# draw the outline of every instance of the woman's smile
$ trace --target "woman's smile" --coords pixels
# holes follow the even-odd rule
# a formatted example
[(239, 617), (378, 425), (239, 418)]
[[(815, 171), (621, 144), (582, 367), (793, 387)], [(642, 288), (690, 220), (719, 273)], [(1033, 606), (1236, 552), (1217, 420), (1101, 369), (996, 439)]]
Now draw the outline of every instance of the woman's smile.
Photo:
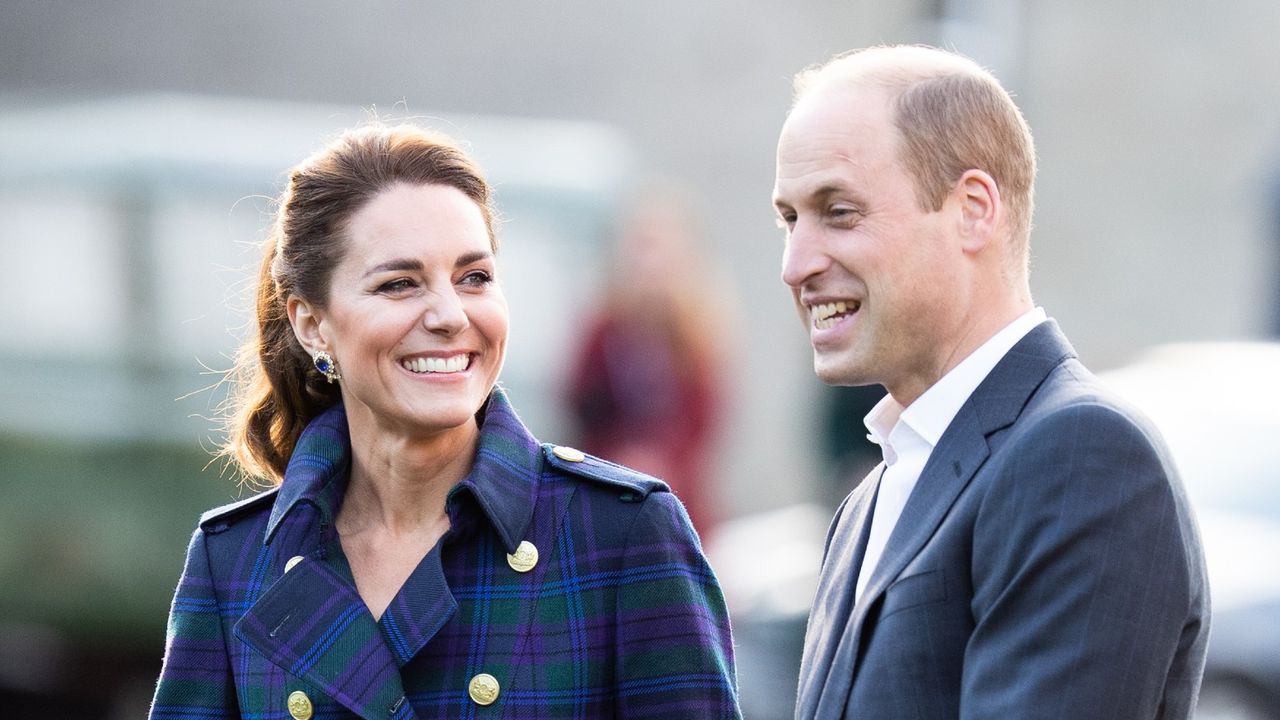
[(401, 366), (412, 373), (420, 375), (455, 375), (467, 371), (470, 367), (473, 354), (465, 352), (444, 356), (424, 356), (405, 358), (400, 361)]
[(349, 246), (333, 275), (328, 305), (316, 311), (315, 341), (333, 355), (342, 372), (342, 394), (356, 436), (366, 422), (415, 438), (456, 430), (474, 432), (474, 419), (496, 382), (503, 363), (508, 331), (508, 309), (498, 281), (492, 241), (479, 206), (456, 188), (440, 185), (396, 184), (378, 194), (353, 215), (348, 225)]

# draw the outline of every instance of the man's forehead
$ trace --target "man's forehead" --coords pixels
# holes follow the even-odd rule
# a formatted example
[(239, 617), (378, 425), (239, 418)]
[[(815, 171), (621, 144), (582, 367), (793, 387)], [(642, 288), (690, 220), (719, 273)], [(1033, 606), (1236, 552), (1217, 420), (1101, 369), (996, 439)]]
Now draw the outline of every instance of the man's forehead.
[(778, 205), (799, 205), (811, 200), (818, 200), (829, 195), (847, 193), (857, 191), (852, 177), (855, 168), (848, 158), (832, 156), (829, 162), (798, 165), (785, 169), (780, 166), (775, 182), (772, 195), (774, 203)]
[(832, 191), (853, 189), (853, 176), (866, 179), (886, 170), (886, 165), (894, 161), (897, 146), (896, 133), (886, 116), (873, 108), (858, 108), (855, 103), (836, 102), (828, 105), (797, 108), (802, 114), (789, 116), (779, 140), (774, 192), (775, 201), (813, 197)]
[(896, 134), (892, 121), (892, 109), (885, 93), (857, 88), (834, 88), (815, 92), (803, 99), (786, 118), (779, 138), (778, 151), (779, 159), (794, 153), (804, 154), (825, 148), (833, 150), (843, 147), (850, 148), (866, 143), (894, 142)]

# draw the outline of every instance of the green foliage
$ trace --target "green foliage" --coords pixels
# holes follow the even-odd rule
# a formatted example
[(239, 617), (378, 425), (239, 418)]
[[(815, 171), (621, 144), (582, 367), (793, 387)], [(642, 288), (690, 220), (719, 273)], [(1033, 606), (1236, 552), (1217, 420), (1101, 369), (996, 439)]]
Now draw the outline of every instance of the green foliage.
[(57, 628), (75, 637), (155, 644), (163, 635), (168, 606), (181, 571), (186, 546), (201, 511), (243, 495), (229, 475), (220, 477), (217, 464), (209, 465), (209, 455), (197, 447), (168, 444), (124, 443), (108, 444), (0, 437), (0, 615), (10, 622), (31, 623)]

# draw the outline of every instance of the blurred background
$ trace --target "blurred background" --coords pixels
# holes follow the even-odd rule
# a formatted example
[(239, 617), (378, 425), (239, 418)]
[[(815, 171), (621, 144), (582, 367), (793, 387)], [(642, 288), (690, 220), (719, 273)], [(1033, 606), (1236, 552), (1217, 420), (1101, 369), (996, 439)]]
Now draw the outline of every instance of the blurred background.
[[(246, 283), (286, 169), (338, 131), (374, 115), (423, 122), (462, 139), (496, 182), (512, 335), (504, 381), (524, 419), (542, 439), (575, 443), (666, 476), (689, 506), (724, 584), (735, 618), (744, 706), (749, 718), (789, 717), (803, 622), (831, 507), (873, 463), (860, 422), (876, 391), (823, 388), (812, 376), (807, 338), (778, 279), (782, 238), (770, 207), (774, 147), (797, 70), (849, 48), (884, 42), (923, 42), (958, 49), (992, 69), (1015, 95), (1035, 132), (1040, 160), (1032, 282), (1035, 298), (1063, 327), (1088, 365), (1129, 377), (1146, 363), (1181, 367), (1147, 395), (1166, 399), (1208, 389), (1203, 404), (1230, 409), (1224, 398), (1249, 404), (1246, 422), (1280, 430), (1274, 347), (1261, 342), (1280, 334), (1280, 12), (1275, 1), (925, 0), (741, 4), (725, 0), (525, 3), (225, 0), (215, 3), (2, 0), (0, 19), (0, 711), (6, 717), (126, 719), (145, 713), (163, 649), (165, 618), (188, 536), (202, 510), (248, 493), (213, 463), (220, 375), (244, 332)], [(1214, 705), (1203, 717), (1280, 717), (1280, 580), (1224, 603), (1246, 614), (1242, 632), (1215, 635)], [(1212, 575), (1260, 575), (1257, 542), (1278, 543), (1280, 462), (1274, 433), (1235, 433), (1224, 452), (1256, 458), (1230, 504), (1262, 533), (1209, 561)], [(1184, 444), (1204, 450), (1194, 419)], [(1218, 494), (1192, 492), (1208, 514)], [(1212, 465), (1196, 483), (1218, 488)], [(1176, 341), (1181, 350), (1146, 351)]]

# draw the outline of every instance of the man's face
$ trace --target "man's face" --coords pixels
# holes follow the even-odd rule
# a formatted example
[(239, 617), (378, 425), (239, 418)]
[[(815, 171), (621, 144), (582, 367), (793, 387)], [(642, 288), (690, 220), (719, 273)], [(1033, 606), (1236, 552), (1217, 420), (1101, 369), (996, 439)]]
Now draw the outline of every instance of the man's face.
[(786, 233), (782, 274), (809, 329), (816, 374), (827, 383), (843, 385), (882, 384), (905, 406), (941, 377), (953, 349), (967, 299), (963, 294), (961, 249), (955, 238), (959, 225), (951, 196), (939, 212), (927, 212), (920, 208), (912, 178), (899, 160), (899, 136), (892, 122), (891, 97), (881, 88), (856, 86), (818, 88), (802, 99), (786, 121), (779, 141), (774, 203)]

